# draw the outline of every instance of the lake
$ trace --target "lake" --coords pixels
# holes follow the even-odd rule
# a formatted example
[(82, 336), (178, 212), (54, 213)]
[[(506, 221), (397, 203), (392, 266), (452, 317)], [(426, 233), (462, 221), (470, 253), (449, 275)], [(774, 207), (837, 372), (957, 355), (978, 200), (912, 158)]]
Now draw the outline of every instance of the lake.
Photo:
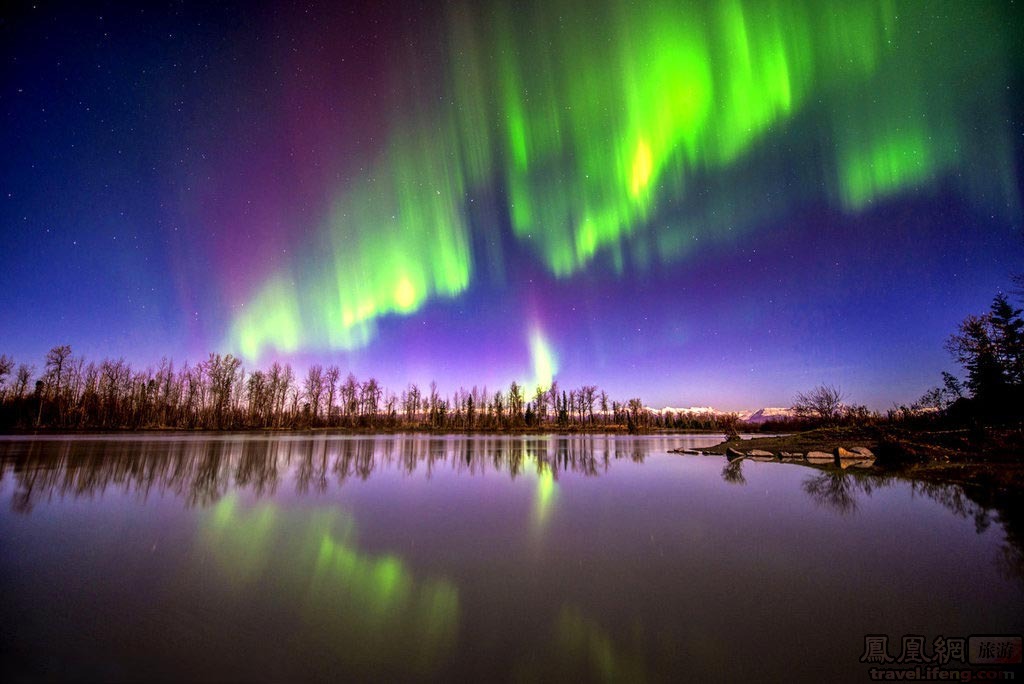
[(147, 434), (138, 435), (0, 438), (0, 675), (4, 679), (219, 681), (363, 680), (640, 681), (680, 680), (869, 681), (865, 635), (888, 635), (888, 652), (898, 658), (904, 635), (923, 635), (930, 654), (934, 638), (1024, 631), (1024, 567), (1014, 512), (989, 507), (985, 493), (889, 477), (823, 471), (796, 464), (748, 462), (728, 468), (721, 457), (669, 454), (671, 448), (708, 446), (721, 440), (717, 435), (606, 436), (244, 435)]

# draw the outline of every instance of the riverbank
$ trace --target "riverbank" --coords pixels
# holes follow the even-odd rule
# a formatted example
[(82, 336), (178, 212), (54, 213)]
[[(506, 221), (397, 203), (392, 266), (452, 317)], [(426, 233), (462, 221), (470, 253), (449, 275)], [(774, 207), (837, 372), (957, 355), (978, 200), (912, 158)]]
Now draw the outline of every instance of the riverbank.
[(930, 430), (910, 430), (886, 426), (825, 428), (778, 436), (745, 438), (733, 437), (716, 445), (699, 450), (701, 454), (714, 455), (764, 453), (793, 455), (798, 460), (809, 453), (836, 454), (838, 449), (850, 451), (867, 448), (874, 456), (874, 463), (867, 464), (873, 471), (893, 473), (944, 483), (973, 484), (1008, 488), (1024, 492), (1024, 436), (1020, 428), (989, 428)]
[(1011, 461), (1024, 458), (1024, 434), (1020, 427), (1008, 428), (976, 428), (916, 430), (886, 426), (823, 428), (776, 436), (745, 438), (737, 435), (719, 444), (700, 450), (704, 453), (724, 455), (729, 448), (741, 451), (761, 450), (774, 452), (807, 453), (813, 451), (832, 453), (838, 448), (851, 449), (858, 447), (870, 449), (877, 456), (880, 463), (924, 463), (938, 461), (948, 462)]

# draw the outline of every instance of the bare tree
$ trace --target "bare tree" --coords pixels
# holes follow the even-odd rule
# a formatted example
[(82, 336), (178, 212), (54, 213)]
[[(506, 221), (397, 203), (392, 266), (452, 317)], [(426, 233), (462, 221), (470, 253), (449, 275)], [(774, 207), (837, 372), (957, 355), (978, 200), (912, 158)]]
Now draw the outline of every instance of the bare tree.
[(63, 408), (61, 404), (61, 392), (65, 377), (65, 368), (71, 356), (71, 345), (59, 345), (54, 347), (47, 353), (43, 382), (43, 394), (40, 398), (37, 420), (37, 425), (42, 424), (44, 404), (47, 399), (57, 404), (57, 408), (59, 420), (63, 423)]
[(311, 416), (311, 424), (315, 425), (319, 419), (319, 413), (321, 398), (323, 394), (324, 386), (323, 370), (320, 365), (314, 364), (308, 368), (304, 389)]
[(28, 385), (35, 371), (34, 367), (23, 363), (18, 366), (15, 378), (15, 383), (13, 389), (13, 399), (20, 400), (25, 396)]
[(265, 420), (267, 401), (267, 382), (264, 373), (258, 370), (250, 374), (247, 385), (249, 421), (251, 425), (265, 425)]
[(792, 409), (799, 417), (807, 419), (817, 420), (827, 424), (833, 424), (841, 415), (845, 394), (838, 387), (822, 384), (807, 392), (801, 392), (796, 395)]
[(580, 388), (581, 412), (581, 420), (584, 413), (591, 424), (594, 422), (594, 414), (593, 409), (598, 387), (591, 385), (587, 385)]
[(382, 389), (375, 378), (371, 378), (363, 383), (360, 389), (360, 402), (362, 406), (362, 416), (367, 417), (372, 424), (375, 420), (379, 411), (379, 406), (382, 395)]
[(556, 380), (552, 380), (551, 385), (548, 390), (549, 402), (550, 407), (556, 421), (560, 419), (559, 396), (558, 384)]
[(327, 398), (327, 412), (326, 421), (328, 425), (332, 425), (333, 409), (337, 392), (340, 375), (340, 370), (336, 365), (332, 365), (326, 370), (325, 377)]
[(0, 400), (4, 399), (5, 393), (6, 377), (11, 373), (14, 363), (13, 359), (5, 355), (0, 355)]

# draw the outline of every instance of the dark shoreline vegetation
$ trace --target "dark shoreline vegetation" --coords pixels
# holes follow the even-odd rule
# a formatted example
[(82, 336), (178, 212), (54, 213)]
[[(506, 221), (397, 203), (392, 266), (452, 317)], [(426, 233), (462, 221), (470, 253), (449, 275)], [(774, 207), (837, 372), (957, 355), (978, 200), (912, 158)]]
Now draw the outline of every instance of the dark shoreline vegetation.
[(713, 446), (699, 450), (699, 454), (712, 455), (771, 453), (773, 460), (796, 462), (828, 470), (842, 469), (840, 465), (807, 463), (804, 456), (809, 453), (827, 454), (835, 458), (838, 449), (867, 448), (873, 456), (868, 459), (849, 458), (854, 465), (869, 468), (870, 472), (894, 474), (914, 479), (982, 485), (1011, 490), (1024, 495), (1024, 438), (1021, 427), (952, 429), (944, 429), (940, 421), (930, 425), (919, 423), (912, 428), (887, 426), (821, 428), (778, 436), (743, 438), (737, 435)]
[(492, 392), (485, 387), (460, 388), (452, 395), (442, 395), (434, 382), (426, 389), (412, 383), (397, 393), (382, 386), (374, 377), (361, 381), (351, 373), (343, 379), (339, 366), (312, 365), (301, 379), (288, 364), (273, 363), (268, 369), (246, 369), (234, 355), (211, 354), (205, 362), (179, 367), (165, 358), (157, 368), (135, 369), (122, 359), (93, 362), (72, 354), (69, 344), (51, 348), (39, 376), (33, 366), (21, 363), (14, 373), (14, 360), (0, 355), (0, 433), (169, 430), (212, 430), (216, 431), (329, 429), (357, 433), (398, 432), (649, 432), (653, 431), (732, 432), (740, 422), (735, 414), (694, 414), (650, 411), (639, 397), (617, 402), (595, 385), (564, 389), (554, 380), (550, 387), (527, 389), (516, 382)]

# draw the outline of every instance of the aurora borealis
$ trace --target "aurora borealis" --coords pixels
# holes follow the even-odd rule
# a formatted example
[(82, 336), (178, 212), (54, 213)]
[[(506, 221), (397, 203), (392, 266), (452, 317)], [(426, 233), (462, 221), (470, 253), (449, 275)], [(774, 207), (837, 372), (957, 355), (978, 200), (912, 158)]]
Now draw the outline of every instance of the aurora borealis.
[(104, 4), (18, 3), (0, 13), (3, 53), (0, 212), (7, 248), (1, 280), (0, 351), (37, 358), (52, 344), (68, 341), (79, 351), (153, 364), (162, 356), (199, 358), (211, 350), (239, 353), (247, 361), (332, 362), (395, 387), (435, 379), (445, 391), (474, 384), (592, 382), (655, 405), (715, 404), (727, 409), (787, 404), (795, 391), (822, 380), (841, 384), (854, 400), (881, 408), (918, 397), (951, 364), (941, 345), (959, 319), (984, 305), (1021, 268), (1020, 12), (1010, 2), (579, 2), (364, 4), (244, 3), (211, 8), (200, 2), (148, 8)]

